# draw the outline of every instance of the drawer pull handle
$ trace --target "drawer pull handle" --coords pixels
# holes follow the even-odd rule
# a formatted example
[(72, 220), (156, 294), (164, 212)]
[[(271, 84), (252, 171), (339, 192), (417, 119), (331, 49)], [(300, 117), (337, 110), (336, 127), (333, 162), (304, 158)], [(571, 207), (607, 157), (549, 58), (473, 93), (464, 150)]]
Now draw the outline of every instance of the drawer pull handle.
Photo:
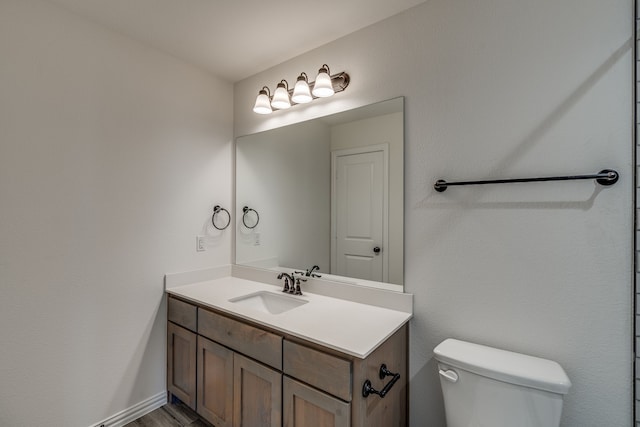
[(391, 372), (387, 369), (386, 364), (381, 364), (380, 371), (379, 375), (381, 380), (388, 376), (394, 376), (384, 387), (381, 391), (375, 390), (372, 386), (371, 382), (368, 379), (364, 382), (362, 392), (363, 397), (367, 397), (371, 394), (376, 394), (383, 398), (384, 398), (394, 385), (400, 378), (400, 374)]

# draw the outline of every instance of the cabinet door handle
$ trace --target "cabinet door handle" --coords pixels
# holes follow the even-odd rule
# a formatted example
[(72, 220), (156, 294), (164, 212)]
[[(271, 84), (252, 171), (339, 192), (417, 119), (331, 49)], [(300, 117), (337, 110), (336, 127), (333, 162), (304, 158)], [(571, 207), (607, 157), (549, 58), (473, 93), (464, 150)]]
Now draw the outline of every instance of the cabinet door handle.
[(382, 364), (380, 368), (380, 379), (383, 379), (387, 376), (393, 376), (393, 378), (385, 385), (381, 391), (375, 390), (372, 386), (371, 382), (368, 379), (364, 382), (362, 392), (363, 397), (367, 397), (371, 394), (376, 394), (383, 398), (384, 398), (394, 385), (400, 378), (400, 374), (391, 372), (387, 369), (386, 364)]

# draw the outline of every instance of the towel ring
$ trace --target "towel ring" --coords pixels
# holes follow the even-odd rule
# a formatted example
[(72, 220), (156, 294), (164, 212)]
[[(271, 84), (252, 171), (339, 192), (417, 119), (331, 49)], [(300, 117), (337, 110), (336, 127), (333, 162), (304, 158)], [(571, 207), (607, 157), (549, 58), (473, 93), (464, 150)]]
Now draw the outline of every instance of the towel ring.
[[(211, 220), (212, 224), (215, 228), (219, 230), (223, 230), (227, 228), (229, 225), (231, 220), (229, 211), (227, 209), (223, 208), (219, 205), (215, 205), (213, 209), (213, 214)], [(226, 212), (226, 213), (228, 217), (227, 221), (225, 225), (221, 227), (218, 227), (215, 222), (216, 215), (221, 212), (222, 211)]]
[[(249, 229), (254, 229), (258, 224), (260, 219), (257, 211), (244, 205), (243, 209), (243, 213), (242, 220), (245, 227)], [(256, 216), (256, 221), (254, 225), (252, 226), (247, 225), (246, 218), (247, 214), (251, 213), (249, 212), (254, 212)]]

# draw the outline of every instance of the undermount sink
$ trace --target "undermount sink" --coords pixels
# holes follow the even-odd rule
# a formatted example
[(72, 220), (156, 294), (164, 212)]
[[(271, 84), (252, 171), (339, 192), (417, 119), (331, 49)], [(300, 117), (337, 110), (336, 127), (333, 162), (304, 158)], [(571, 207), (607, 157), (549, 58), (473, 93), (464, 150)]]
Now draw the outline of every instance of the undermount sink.
[(307, 303), (307, 301), (283, 294), (278, 294), (266, 291), (260, 291), (230, 299), (229, 302), (248, 308), (270, 314), (278, 314), (283, 313)]

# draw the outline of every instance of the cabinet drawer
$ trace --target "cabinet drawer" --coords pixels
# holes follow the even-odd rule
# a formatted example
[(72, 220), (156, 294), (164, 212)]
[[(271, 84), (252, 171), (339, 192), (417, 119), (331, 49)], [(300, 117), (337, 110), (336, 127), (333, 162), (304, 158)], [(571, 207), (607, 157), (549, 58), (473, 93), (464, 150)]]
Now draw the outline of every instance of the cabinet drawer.
[(282, 370), (282, 337), (277, 335), (232, 319), (198, 308), (198, 333), (208, 338), (232, 349), (264, 363), (278, 370)]
[(170, 297), (168, 299), (168, 320), (184, 327), (195, 332), (197, 329), (197, 307), (195, 306), (177, 299)]
[(285, 340), (283, 346), (283, 372), (288, 375), (327, 392), (337, 397), (346, 401), (351, 401), (352, 379), (352, 367), (350, 361), (298, 344)]

